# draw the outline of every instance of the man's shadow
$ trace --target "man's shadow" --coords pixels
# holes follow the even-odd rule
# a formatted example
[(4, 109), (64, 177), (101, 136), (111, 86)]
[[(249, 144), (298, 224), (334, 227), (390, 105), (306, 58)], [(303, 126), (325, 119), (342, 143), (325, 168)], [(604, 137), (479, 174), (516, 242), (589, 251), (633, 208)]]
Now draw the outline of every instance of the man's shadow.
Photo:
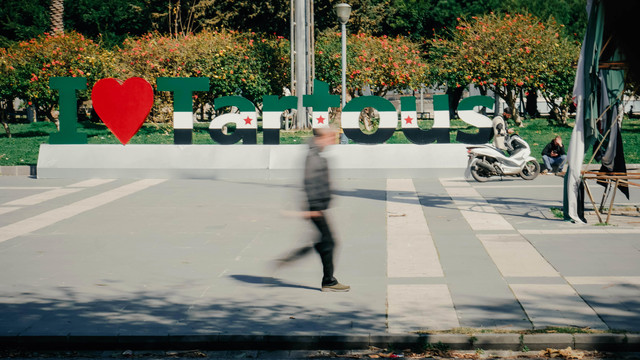
[(271, 277), (265, 277), (249, 275), (230, 275), (230, 277), (237, 281), (251, 284), (255, 284), (273, 287), (295, 288), (309, 290), (320, 291), (320, 289), (316, 287), (313, 287), (290, 283), (285, 282), (277, 278)]

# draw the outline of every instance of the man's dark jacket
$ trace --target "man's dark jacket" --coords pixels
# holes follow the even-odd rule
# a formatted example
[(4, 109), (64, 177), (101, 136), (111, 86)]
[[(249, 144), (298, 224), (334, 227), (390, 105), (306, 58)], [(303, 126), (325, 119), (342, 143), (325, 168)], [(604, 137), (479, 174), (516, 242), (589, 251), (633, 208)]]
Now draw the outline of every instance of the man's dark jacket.
[(329, 180), (329, 172), (327, 160), (320, 155), (320, 148), (316, 146), (313, 140), (309, 144), (310, 148), (305, 161), (304, 180), (304, 187), (307, 197), (310, 211), (319, 211), (327, 209), (331, 198), (331, 192)]
[(552, 157), (550, 152), (555, 151), (557, 155), (558, 156), (565, 155), (565, 153), (564, 146), (560, 146), (554, 141), (555, 139), (546, 145), (542, 152), (542, 155), (546, 155), (550, 157)]

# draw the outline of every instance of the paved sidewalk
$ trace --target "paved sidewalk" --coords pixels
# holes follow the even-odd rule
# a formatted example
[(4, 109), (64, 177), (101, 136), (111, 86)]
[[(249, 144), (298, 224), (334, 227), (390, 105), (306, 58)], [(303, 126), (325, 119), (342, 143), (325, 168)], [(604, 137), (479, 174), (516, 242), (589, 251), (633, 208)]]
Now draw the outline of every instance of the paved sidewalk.
[[(489, 329), (539, 329), (552, 325), (640, 331), (640, 217), (615, 217), (613, 226), (576, 225), (554, 218), (549, 207), (561, 207), (562, 178), (542, 175), (532, 182), (509, 178), (482, 184), (449, 177), (402, 179), (339, 179), (333, 182), (337, 193), (329, 216), (339, 242), (336, 277), (353, 288), (349, 293), (320, 293), (321, 267), (315, 254), (286, 268), (274, 269), (272, 261), (316, 236), (308, 222), (290, 214), (302, 204), (299, 182), (286, 180), (250, 180), (228, 181), (204, 180), (38, 180), (25, 177), (0, 177), (0, 337), (63, 336), (174, 336), (194, 335), (297, 336), (327, 335), (359, 337), (467, 327)], [(638, 204), (638, 192), (632, 189), (630, 202), (618, 195), (616, 203)], [(592, 187), (598, 198), (603, 190)]]

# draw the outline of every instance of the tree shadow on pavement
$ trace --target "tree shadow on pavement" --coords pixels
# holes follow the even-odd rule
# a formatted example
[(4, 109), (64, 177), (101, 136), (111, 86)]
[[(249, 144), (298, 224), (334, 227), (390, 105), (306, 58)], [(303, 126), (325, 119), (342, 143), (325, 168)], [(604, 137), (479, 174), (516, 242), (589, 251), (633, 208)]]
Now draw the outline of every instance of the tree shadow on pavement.
[(385, 332), (385, 316), (366, 306), (358, 306), (347, 301), (333, 301), (325, 297), (323, 302), (309, 303), (298, 298), (273, 296), (268, 293), (256, 293), (243, 297), (236, 294), (223, 292), (203, 298), (198, 296), (180, 297), (174, 292), (142, 291), (117, 293), (102, 297), (98, 294), (91, 294), (78, 290), (67, 290), (58, 296), (39, 294), (14, 294), (10, 297), (4, 297), (0, 304), (0, 333), (4, 336), (148, 336), (234, 334), (240, 335), (283, 334), (366, 334), (370, 331)]

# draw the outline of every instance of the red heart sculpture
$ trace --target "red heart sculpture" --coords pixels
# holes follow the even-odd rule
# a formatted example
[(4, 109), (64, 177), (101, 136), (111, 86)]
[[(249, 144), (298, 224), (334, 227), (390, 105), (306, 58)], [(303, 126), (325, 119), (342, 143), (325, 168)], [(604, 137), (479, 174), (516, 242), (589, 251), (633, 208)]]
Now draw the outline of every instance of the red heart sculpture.
[(134, 77), (122, 82), (113, 78), (100, 79), (93, 87), (91, 96), (94, 109), (103, 122), (124, 146), (137, 133), (148, 115), (153, 105), (154, 94), (152, 86), (144, 79), (138, 77)]

